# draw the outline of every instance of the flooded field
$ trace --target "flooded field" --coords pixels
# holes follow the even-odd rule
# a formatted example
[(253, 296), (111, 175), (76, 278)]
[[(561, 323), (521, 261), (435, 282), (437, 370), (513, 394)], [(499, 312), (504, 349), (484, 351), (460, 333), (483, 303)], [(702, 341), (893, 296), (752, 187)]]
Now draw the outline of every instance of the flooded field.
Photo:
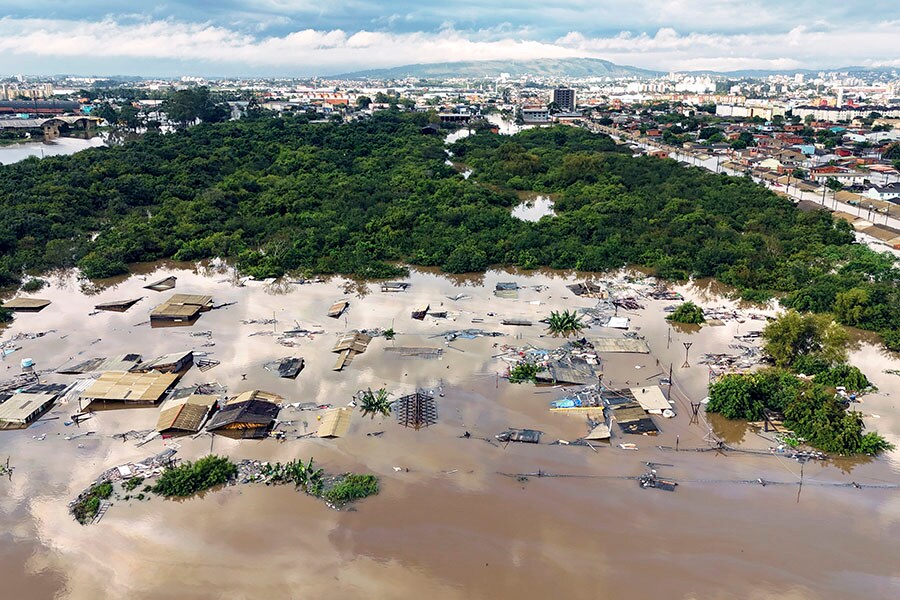
[[(705, 398), (710, 369), (696, 361), (704, 353), (727, 352), (736, 335), (762, 328), (761, 321), (730, 321), (696, 330), (675, 330), (664, 319), (669, 301), (643, 299), (644, 309), (618, 311), (648, 343), (650, 354), (602, 354), (603, 383), (611, 388), (653, 386), (672, 369), (676, 418), (653, 417), (661, 432), (655, 437), (619, 434), (593, 447), (550, 444), (586, 435), (585, 417), (549, 411), (549, 404), (565, 394), (559, 387), (509, 384), (503, 347), (557, 349), (565, 340), (547, 336), (540, 321), (552, 310), (595, 307), (597, 300), (575, 296), (566, 286), (585, 277), (556, 271), (498, 272), (455, 278), (414, 270), (406, 292), (382, 292), (379, 284), (334, 279), (310, 284), (239, 282), (225, 266), (146, 265), (135, 274), (85, 290), (71, 274), (51, 278), (51, 286), (30, 296), (53, 301), (42, 313), (19, 313), (0, 341), (25, 332), (51, 332), (37, 339), (22, 339), (0, 365), (5, 380), (21, 372), (21, 359), (32, 358), (43, 381), (69, 383), (75, 378), (53, 372), (81, 360), (133, 352), (149, 357), (192, 349), (221, 364), (203, 373), (194, 366), (177, 386), (214, 382), (227, 388), (229, 397), (253, 388), (279, 393), (289, 403), (348, 404), (359, 389), (385, 387), (396, 397), (423, 387), (439, 389), (437, 425), (417, 431), (403, 428), (392, 418), (368, 418), (355, 411), (347, 436), (335, 439), (295, 438), (317, 428), (317, 413), (286, 408), (280, 414), (288, 440), (239, 441), (217, 436), (183, 437), (167, 442), (185, 461), (211, 452), (237, 459), (286, 460), (312, 457), (330, 472), (372, 472), (380, 478), (381, 493), (343, 512), (287, 487), (237, 485), (185, 500), (116, 501), (100, 523), (81, 527), (68, 513), (66, 504), (108, 468), (155, 454), (167, 448), (159, 437), (141, 447), (112, 435), (156, 427), (158, 407), (101, 410), (79, 426), (65, 424), (80, 407), (61, 403), (26, 430), (0, 432), (0, 456), (16, 467), (10, 479), (0, 479), (0, 569), (5, 597), (85, 599), (103, 597), (212, 599), (276, 597), (465, 598), (629, 597), (791, 599), (900, 597), (900, 565), (894, 556), (900, 536), (900, 489), (848, 486), (900, 484), (900, 451), (875, 459), (809, 462), (802, 469), (797, 462), (773, 455), (706, 452), (715, 438), (751, 451), (772, 445), (745, 426), (701, 415), (692, 423), (690, 405)], [(867, 425), (900, 446), (900, 376), (882, 372), (900, 363), (863, 339), (850, 357), (880, 389), (860, 403)], [(204, 313), (192, 327), (149, 327), (149, 312), (173, 293), (210, 295), (221, 308)], [(332, 371), (337, 355), (330, 352), (341, 332), (366, 328), (394, 328), (395, 340), (378, 337), (342, 371)], [(540, 445), (487, 442), (509, 426), (543, 431)], [(286, 356), (303, 356), (307, 365), (295, 380), (280, 379), (263, 365)], [(679, 485), (674, 493), (641, 488), (634, 478), (647, 471), (648, 462)], [(712, 285), (678, 287), (684, 296), (716, 305), (733, 305)], [(384, 350), (392, 346), (441, 348), (440, 359), (427, 360)], [(441, 333), (472, 327), (503, 335), (446, 341)], [(94, 311), (95, 303), (144, 298), (124, 313)], [(142, 287), (172, 274), (178, 278), (175, 290), (157, 293)], [(583, 332), (587, 339), (625, 336), (621, 330), (595, 326)], [(413, 320), (410, 312), (425, 303), (448, 317)], [(321, 332), (289, 339), (293, 348), (278, 343), (287, 328)], [(494, 295), (499, 282), (517, 282), (516, 298)], [(338, 320), (325, 316), (330, 305), (348, 300), (349, 308)], [(531, 320), (532, 326), (502, 325), (504, 319)], [(566, 477), (515, 476), (539, 472)], [(623, 450), (618, 443), (635, 443), (638, 450)]]

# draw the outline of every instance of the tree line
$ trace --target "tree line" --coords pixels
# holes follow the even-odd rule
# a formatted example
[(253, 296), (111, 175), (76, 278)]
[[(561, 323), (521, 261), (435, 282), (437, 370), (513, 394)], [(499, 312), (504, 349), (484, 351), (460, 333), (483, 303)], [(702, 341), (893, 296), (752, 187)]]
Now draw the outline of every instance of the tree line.
[[(406, 264), (436, 266), (453, 273), (484, 271), (490, 264), (600, 271), (631, 265), (646, 266), (665, 278), (713, 277), (736, 288), (748, 300), (763, 301), (777, 295), (798, 311), (833, 312), (843, 324), (881, 332), (889, 345), (900, 349), (900, 273), (891, 259), (854, 243), (850, 226), (822, 211), (801, 212), (789, 201), (743, 178), (714, 174), (651, 157), (634, 157), (608, 137), (565, 126), (529, 130), (512, 137), (478, 133), (453, 144), (454, 159), (475, 170), (468, 180), (449, 164), (441, 137), (421, 134), (429, 115), (390, 110), (347, 124), (309, 123), (308, 115), (268, 116), (217, 123), (202, 123), (167, 135), (152, 131), (120, 146), (92, 149), (70, 156), (26, 160), (0, 169), (0, 286), (18, 283), (26, 273), (78, 266), (86, 277), (105, 277), (126, 272), (129, 263), (162, 259), (194, 260), (217, 256), (234, 258), (245, 273), (262, 278), (293, 271), (374, 278), (398, 276)], [(509, 212), (523, 191), (553, 194), (557, 215), (534, 223), (514, 219)]]

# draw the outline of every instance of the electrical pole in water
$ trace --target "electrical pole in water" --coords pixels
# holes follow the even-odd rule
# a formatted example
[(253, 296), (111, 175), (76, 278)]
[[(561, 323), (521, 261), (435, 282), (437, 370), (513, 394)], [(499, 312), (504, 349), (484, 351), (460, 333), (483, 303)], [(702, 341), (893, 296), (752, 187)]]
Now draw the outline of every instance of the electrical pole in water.
[(689, 354), (689, 350), (692, 345), (692, 342), (683, 342), (686, 352), (685, 357), (685, 361), (682, 367), (683, 368), (689, 368), (690, 366), (688, 359)]

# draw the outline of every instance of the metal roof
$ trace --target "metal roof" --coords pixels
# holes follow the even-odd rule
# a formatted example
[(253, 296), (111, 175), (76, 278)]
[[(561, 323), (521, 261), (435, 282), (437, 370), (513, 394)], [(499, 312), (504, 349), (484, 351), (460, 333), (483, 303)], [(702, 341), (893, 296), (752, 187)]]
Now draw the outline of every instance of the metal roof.
[(267, 426), (275, 420), (280, 410), (279, 405), (263, 400), (251, 400), (227, 405), (211, 418), (206, 428), (210, 431), (236, 424)]
[(338, 408), (327, 412), (323, 415), (317, 433), (317, 437), (324, 438), (342, 437), (346, 435), (349, 429), (352, 413), (352, 409), (348, 408)]
[(668, 409), (672, 409), (670, 403), (667, 401), (659, 387), (654, 385), (645, 387), (635, 387), (630, 389), (635, 398), (642, 408), (647, 411), (656, 410), (660, 411)]
[(284, 400), (283, 396), (270, 392), (258, 390), (249, 390), (241, 393), (227, 401), (226, 404), (230, 405), (253, 400), (259, 400), (269, 402), (280, 406)]
[(57, 395), (52, 393), (30, 393), (20, 392), (12, 396), (0, 405), (0, 422), (7, 422), (24, 424), (30, 420), (32, 416), (44, 409), (48, 404), (54, 401)]
[(50, 300), (31, 298), (17, 297), (3, 304), (3, 308), (14, 310), (39, 310), (51, 304)]
[(191, 318), (195, 316), (203, 310), (211, 308), (212, 302), (212, 296), (180, 294), (174, 294), (172, 297), (152, 310), (151, 315), (151, 319), (158, 318), (170, 318), (174, 319)]
[(116, 371), (110, 371), (102, 374), (82, 395), (85, 399), (142, 402), (157, 402), (179, 378), (178, 374), (158, 373), (136, 373)]
[(199, 431), (211, 407), (216, 401), (218, 397), (211, 395), (193, 395), (164, 404), (161, 409), (156, 429), (162, 431), (173, 429), (182, 431), (193, 432)]

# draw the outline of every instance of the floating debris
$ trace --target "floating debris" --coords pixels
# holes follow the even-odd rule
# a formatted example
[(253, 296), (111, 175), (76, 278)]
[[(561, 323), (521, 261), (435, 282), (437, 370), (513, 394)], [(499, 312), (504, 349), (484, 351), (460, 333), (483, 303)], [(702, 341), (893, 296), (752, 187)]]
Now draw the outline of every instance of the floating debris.
[(502, 443), (514, 442), (518, 442), (536, 444), (540, 443), (540, 438), (543, 432), (537, 430), (527, 429), (519, 429), (511, 428), (496, 435), (495, 438)]

